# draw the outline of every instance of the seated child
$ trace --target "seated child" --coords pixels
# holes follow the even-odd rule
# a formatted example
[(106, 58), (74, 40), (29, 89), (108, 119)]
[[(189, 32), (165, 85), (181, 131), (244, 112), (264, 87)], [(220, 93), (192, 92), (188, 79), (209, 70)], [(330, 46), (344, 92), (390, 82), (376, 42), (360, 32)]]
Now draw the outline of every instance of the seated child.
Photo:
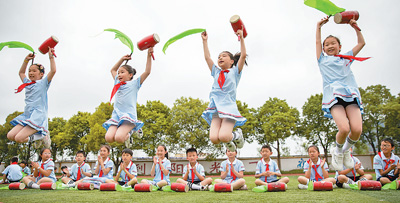
[(78, 162), (71, 166), (71, 173), (66, 167), (62, 167), (62, 172), (66, 175), (60, 180), (65, 184), (66, 184), (70, 187), (74, 187), (80, 183), (83, 179), (85, 177), (90, 177), (92, 176), (91, 172), (91, 168), (89, 164), (85, 163), (86, 157), (86, 155), (84, 151), (81, 150), (76, 153), (75, 161)]
[[(128, 186), (133, 188), (134, 186), (137, 182), (137, 168), (135, 164), (130, 160), (132, 160), (133, 152), (131, 149), (124, 149), (122, 152), (122, 161), (118, 169), (118, 173), (115, 178), (115, 181), (107, 180), (107, 182), (116, 182), (123, 186), (128, 187)], [(121, 178), (121, 181), (118, 180)]]
[(159, 145), (157, 148), (156, 156), (153, 157), (153, 165), (151, 171), (151, 176), (155, 176), (153, 180), (153, 181), (148, 180), (144, 179), (140, 182), (142, 183), (151, 184), (158, 187), (160, 190), (163, 186), (171, 184), (170, 183), (169, 175), (171, 171), (171, 163), (168, 159), (168, 153), (165, 145)]
[[(349, 169), (347, 169), (343, 164), (343, 170), (341, 171), (336, 171), (336, 185), (339, 187), (350, 189), (350, 188), (349, 184), (353, 184), (357, 182), (357, 181), (372, 180), (372, 176), (369, 174), (365, 174), (363, 169), (364, 169), (360, 161), (357, 157), (351, 155), (352, 158), (354, 162), (354, 167)], [(350, 153), (352, 153), (352, 149), (350, 147)], [(356, 176), (357, 172), (360, 175)]]
[(10, 182), (8, 183), (18, 182), (22, 179), (23, 175), (22, 174), (22, 169), (18, 164), (18, 157), (12, 157), (10, 161), (10, 165), (6, 167), (4, 171), (2, 172), (3, 174), (3, 178), (1, 182), (2, 183), (3, 183)]
[(389, 138), (384, 138), (381, 142), (381, 152), (374, 156), (373, 167), (375, 170), (377, 181), (380, 181), (382, 185), (389, 183), (390, 183), (395, 180), (399, 177), (400, 160), (398, 156), (397, 156), (393, 153), (392, 152), (395, 148), (393, 140)]
[(110, 154), (111, 147), (108, 145), (102, 145), (100, 149), (100, 154), (98, 155), (98, 159), (95, 164), (95, 176), (97, 176), (99, 178), (104, 179), (104, 183), (107, 180), (113, 180), (113, 172), (114, 164), (112, 160), (108, 157)]
[(312, 145), (308, 147), (308, 152), (310, 159), (304, 164), (304, 168), (305, 176), (300, 176), (298, 177), (298, 181), (300, 184), (298, 186), (299, 189), (307, 189), (309, 181), (315, 182), (318, 181), (327, 181), (332, 182), (334, 186), (336, 181), (334, 178), (329, 178), (328, 172), (329, 168), (326, 162), (325, 163), (325, 159), (321, 160), (319, 157), (320, 153), (318, 147), (314, 145)]
[(186, 152), (187, 160), (190, 162), (184, 167), (183, 172), (183, 178), (178, 178), (176, 182), (179, 183), (188, 184), (189, 188), (192, 190), (206, 190), (211, 183), (212, 183), (212, 179), (210, 178), (205, 178), (205, 171), (203, 166), (197, 162), (198, 157), (196, 148), (188, 148)]
[[(286, 184), (290, 181), (288, 177), (283, 177), (276, 162), (269, 158), (272, 154), (272, 150), (270, 146), (268, 145), (263, 145), (260, 152), (262, 156), (262, 158), (257, 164), (255, 178), (259, 178), (255, 180), (255, 184), (258, 186), (263, 185), (267, 185), (267, 183), (278, 182), (282, 182)], [(282, 178), (278, 179), (277, 177), (282, 177)]]
[(236, 159), (237, 151), (231, 151), (227, 148), (226, 153), (228, 159), (222, 162), (220, 166), (221, 175), (221, 179), (217, 179), (216, 178), (215, 183), (227, 183), (231, 184), (234, 190), (238, 190), (239, 189), (243, 190), (247, 190), (247, 187), (243, 178), (243, 174), (245, 170), (243, 163), (240, 160)]
[(29, 189), (30, 188), (38, 189), (40, 188), (40, 184), (46, 182), (51, 182), (55, 183), (56, 181), (56, 177), (54, 171), (54, 163), (52, 159), (50, 158), (51, 156), (51, 150), (47, 148), (45, 148), (40, 151), (39, 157), (40, 157), (39, 162), (33, 162), (31, 163), (33, 168), (33, 175), (23, 177), (23, 181)]
[(28, 165), (28, 162), (24, 160), (19, 163), (21, 164), (19, 164), (22, 169), (22, 173), (23, 172), (27, 175), (31, 175), (31, 171)]

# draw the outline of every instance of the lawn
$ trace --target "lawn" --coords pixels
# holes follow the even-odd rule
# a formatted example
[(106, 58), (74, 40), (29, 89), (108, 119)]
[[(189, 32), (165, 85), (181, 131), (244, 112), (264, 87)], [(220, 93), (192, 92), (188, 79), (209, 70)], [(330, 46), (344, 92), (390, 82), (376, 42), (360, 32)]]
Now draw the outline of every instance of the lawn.
[[(57, 190), (51, 191), (28, 189), (21, 191), (0, 190), (0, 202), (42, 202), (101, 202), (105, 201), (116, 202), (207, 202), (299, 202), (391, 202), (400, 202), (400, 190), (365, 191), (351, 190), (338, 188), (333, 191), (322, 192), (302, 190), (297, 189), (297, 176), (289, 176), (290, 180), (287, 192), (275, 192), (257, 193), (250, 191), (256, 185), (254, 184), (255, 178), (250, 176), (245, 177), (249, 190), (247, 191), (235, 191), (232, 193), (218, 193), (206, 191), (189, 191), (188, 193), (166, 192), (161, 191), (148, 193), (130, 192), (104, 192), (96, 190), (92, 191)], [(178, 178), (171, 178), (172, 182)]]

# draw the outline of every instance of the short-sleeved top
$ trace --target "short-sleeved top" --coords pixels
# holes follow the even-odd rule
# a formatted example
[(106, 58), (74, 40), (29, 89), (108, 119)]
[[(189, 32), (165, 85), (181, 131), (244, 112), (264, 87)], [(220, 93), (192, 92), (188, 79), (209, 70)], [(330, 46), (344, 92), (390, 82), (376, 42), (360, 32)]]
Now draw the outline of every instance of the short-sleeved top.
[[(377, 179), (381, 177), (382, 175), (380, 174), (379, 169), (381, 169), (384, 171), (393, 164), (395, 164), (399, 163), (400, 160), (398, 156), (392, 153), (391, 154), (390, 158), (385, 157), (385, 155), (381, 152), (380, 152), (376, 155), (375, 155), (373, 163), (373, 169), (375, 169), (376, 177)], [(385, 175), (394, 176), (394, 171), (395, 171), (394, 169)]]
[[(320, 181), (324, 179), (324, 178), (321, 166), (320, 167), (321, 160), (319, 157), (316, 166), (317, 164), (316, 170), (317, 168), (317, 172), (322, 179), (320, 179), (316, 180), (316, 176), (314, 168), (311, 168), (310, 180), (315, 181)], [(303, 172), (304, 172), (308, 171), (310, 162), (312, 163), (313, 162), (309, 159), (308, 161), (304, 163)], [(329, 168), (327, 163), (325, 161), (323, 168), (327, 171), (329, 171)]]
[[(358, 172), (354, 169), (356, 164), (361, 163), (360, 161), (357, 157), (353, 156), (352, 156), (354, 163), (353, 170), (346, 174), (347, 177), (356, 177), (357, 173)], [(336, 175), (335, 177), (336, 179), (339, 175), (339, 171), (336, 171)], [(364, 168), (362, 164), (361, 164), (360, 169), (363, 170)], [(343, 164), (343, 170), (346, 170), (347, 169)]]
[[(265, 166), (268, 164), (269, 169), (268, 171), (279, 173), (281, 173), (277, 164), (274, 160), (270, 159), (270, 160), (267, 164), (263, 158), (259, 161), (258, 162), (256, 168), (256, 175), (265, 172), (267, 167)], [(277, 180), (277, 176), (276, 175), (272, 175), (272, 176), (267, 177), (267, 183)], [(265, 176), (261, 176), (259, 179), (265, 182)]]
[(160, 166), (157, 160), (157, 164), (155, 166), (155, 176), (153, 180), (154, 181), (157, 183), (162, 180), (166, 180), (170, 185), (169, 173), (170, 175), (171, 169), (171, 161), (166, 158), (165, 157), (162, 161), (162, 165), (165, 166), (163, 167), (169, 171), (168, 175), (166, 175), (160, 170)]
[[(130, 162), (126, 169), (128, 172), (136, 177), (137, 177), (137, 168), (135, 164), (131, 161)], [(122, 182), (126, 182), (125, 183), (130, 181), (131, 180), (127, 174), (126, 174), (124, 170), (122, 170), (120, 174), (120, 178), (122, 179)], [(120, 171), (121, 170), (121, 166), (119, 166), (118, 171)]]
[(101, 165), (99, 165), (98, 161), (96, 161), (94, 170), (98, 169), (97, 168), (98, 165), (99, 167), (99, 173), (95, 175), (97, 175), (99, 177), (103, 177), (109, 179), (113, 179), (113, 173), (114, 165), (113, 161), (109, 158), (107, 157), (106, 161), (104, 161), (104, 167), (107, 168), (111, 168), (111, 169), (108, 173), (107, 175), (103, 174), (101, 175), (103, 176), (100, 176), (102, 169)]
[[(38, 163), (40, 168), (41, 167), (43, 163), (43, 169), (46, 170), (51, 170), (51, 172), (49, 176), (47, 176), (47, 178), (49, 178), (54, 182), (58, 181), (57, 180), (54, 172), (54, 165), (55, 165), (52, 159), (48, 159), (48, 160), (44, 162), (40, 161)], [(44, 177), (42, 173), (40, 173), (39, 173), (37, 178), (36, 176), (36, 182), (40, 180), (41, 178), (46, 177), (45, 175)]]
[(223, 161), (220, 166), (220, 172), (224, 171), (224, 173), (226, 169), (226, 165), (229, 164), (229, 171), (227, 175), (224, 180), (225, 181), (229, 183), (235, 181), (239, 179), (236, 175), (236, 179), (233, 179), (231, 167), (233, 166), (234, 170), (238, 172), (245, 171), (245, 168), (243, 162), (235, 158), (235, 160), (231, 163), (229, 160), (229, 159)]
[(7, 179), (11, 181), (18, 181), (22, 179), (22, 169), (17, 163), (13, 163), (6, 167), (6, 169), (1, 173), (5, 175), (6, 175)]
[(27, 165), (26, 167), (22, 169), (22, 173), (23, 172), (27, 175), (31, 175), (31, 171), (29, 167)]
[[(318, 59), (318, 63), (322, 77), (323, 81), (323, 92), (322, 109), (325, 113), (324, 117), (333, 118), (330, 112), (330, 108), (338, 102), (336, 98), (340, 98), (347, 102), (352, 102), (355, 98), (360, 108), (360, 110), (363, 114), (363, 109), (362, 105), (361, 96), (354, 76), (350, 68), (353, 61), (334, 56), (326, 56), (321, 52), (320, 58)], [(353, 52), (350, 51), (342, 55), (348, 55), (353, 56)]]
[[(190, 163), (186, 165), (185, 166), (183, 170), (183, 178), (184, 176), (189, 169), (189, 171), (187, 181), (190, 182), (192, 182), (192, 168), (194, 168), (195, 168), (198, 173), (202, 176), (205, 177), (205, 171), (203, 166), (197, 162), (196, 163), (194, 167), (192, 167), (190, 164)], [(194, 182), (198, 182), (202, 181), (196, 176), (198, 175), (194, 174)]]
[[(71, 168), (71, 171), (70, 178), (76, 181), (78, 181), (77, 178), (78, 172), (80, 169), (84, 172), (90, 172), (91, 174), (91, 169), (90, 165), (84, 162), (79, 166), (78, 167), (78, 163), (73, 164)], [(79, 180), (84, 178), (85, 177), (86, 177), (82, 172)]]
[[(48, 100), (47, 93), (50, 83), (46, 75), (45, 77), (39, 80), (35, 81), (36, 83), (25, 87), (25, 101), (26, 107), (25, 105), (24, 113), (18, 116), (11, 121), (11, 124), (15, 126), (15, 125), (19, 124), (23, 126), (28, 125), (38, 131), (38, 133), (44, 136), (48, 133)], [(31, 81), (26, 76), (23, 80), (23, 83), (30, 83)]]

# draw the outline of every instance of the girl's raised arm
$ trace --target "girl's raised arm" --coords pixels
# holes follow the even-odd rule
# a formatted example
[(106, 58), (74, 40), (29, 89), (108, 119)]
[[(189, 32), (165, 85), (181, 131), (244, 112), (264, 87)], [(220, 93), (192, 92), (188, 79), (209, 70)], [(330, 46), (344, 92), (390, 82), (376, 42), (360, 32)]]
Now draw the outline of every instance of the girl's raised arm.
[(48, 80), (48, 82), (52, 82), (51, 81), (54, 76), (56, 72), (56, 66), (54, 56), (54, 49), (49, 47), (49, 52), (48, 52), (50, 63), (50, 70), (47, 76)]
[(247, 54), (246, 53), (245, 42), (244, 44), (243, 30), (238, 30), (237, 33), (240, 37), (241, 50), (240, 57), (238, 61), (238, 62), (237, 66), (238, 64), (239, 73), (241, 72), (244, 66)]
[(23, 82), (23, 80), (26, 76), (26, 74), (25, 74), (28, 63), (31, 59), (35, 58), (35, 55), (31, 53), (27, 55), (24, 60), (23, 64), (22, 64), (20, 69), (19, 71), (19, 75), (22, 82)]
[(322, 47), (321, 36), (321, 29), (323, 25), (329, 21), (329, 16), (326, 17), (322, 19), (317, 23), (316, 36), (316, 56), (318, 61), (319, 59), (319, 58), (322, 52), (322, 49), (323, 45)]
[(356, 56), (361, 50), (365, 45), (365, 41), (363, 36), (361, 32), (361, 30), (360, 32), (357, 28), (356, 29), (354, 25), (357, 25), (356, 21), (352, 19), (353, 20), (350, 20), (349, 24), (355, 29), (357, 37), (358, 43), (352, 50), (353, 52), (353, 56)]
[(131, 60), (131, 56), (128, 54), (124, 56), (120, 59), (119, 60), (116, 64), (112, 67), (111, 72), (113, 79), (115, 79), (115, 77), (117, 74), (117, 72), (119, 68), (125, 60)]
[(145, 72), (143, 72), (140, 78), (140, 84), (142, 84), (150, 74), (151, 72), (152, 61), (151, 57), (153, 52), (153, 48), (151, 47), (148, 49), (147, 60)]
[(214, 63), (211, 58), (210, 55), (210, 54), (207, 41), (208, 40), (208, 36), (206, 32), (204, 32), (201, 34), (202, 40), (203, 38), (203, 43), (204, 55), (205, 59), (210, 70), (211, 72), (212, 70), (212, 66), (213, 68)]

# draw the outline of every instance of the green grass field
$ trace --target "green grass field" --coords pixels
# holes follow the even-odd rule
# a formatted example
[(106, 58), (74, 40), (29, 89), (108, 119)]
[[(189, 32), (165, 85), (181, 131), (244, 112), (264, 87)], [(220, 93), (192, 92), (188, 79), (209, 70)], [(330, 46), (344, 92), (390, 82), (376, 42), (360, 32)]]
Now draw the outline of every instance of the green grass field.
[[(358, 191), (338, 188), (333, 191), (320, 192), (314, 191), (301, 190), (297, 189), (297, 176), (289, 176), (290, 180), (287, 192), (273, 192), (257, 193), (250, 191), (254, 186), (255, 177), (245, 177), (249, 190), (247, 191), (235, 191), (232, 193), (218, 193), (206, 191), (189, 191), (188, 193), (166, 192), (160, 191), (148, 193), (130, 192), (102, 192), (97, 190), (91, 191), (56, 190), (52, 191), (48, 191), (28, 189), (21, 191), (0, 190), (0, 202), (8, 202), (12, 203), (21, 202), (108, 202), (197, 202), (289, 202), (381, 202), (400, 202), (400, 190), (364, 191)], [(173, 183), (177, 178), (171, 178)]]

